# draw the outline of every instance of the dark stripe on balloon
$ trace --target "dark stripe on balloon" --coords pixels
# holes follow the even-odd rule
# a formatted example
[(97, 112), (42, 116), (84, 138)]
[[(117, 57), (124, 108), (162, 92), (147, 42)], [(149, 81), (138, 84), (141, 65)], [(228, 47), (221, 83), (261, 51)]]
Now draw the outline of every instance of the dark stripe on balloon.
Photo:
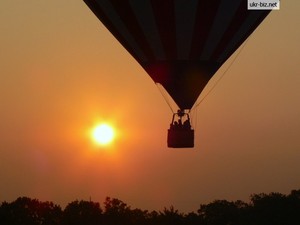
[[(234, 17), (223, 36), (222, 36), (221, 40), (218, 45), (216, 49), (211, 56), (211, 60), (216, 60), (221, 55), (224, 50), (228, 45), (228, 44), (232, 39), (235, 35), (236, 33), (244, 23), (246, 20), (250, 15), (251, 11), (247, 9), (247, 5), (246, 2), (243, 1), (240, 5)], [(236, 49), (240, 46), (236, 45), (235, 48)]]
[(204, 0), (199, 0), (197, 10), (194, 26), (194, 31), (190, 56), (191, 61), (192, 60), (199, 60), (201, 52), (202, 52), (205, 42), (206, 43), (208, 35), (210, 31), (219, 6), (221, 0), (212, 0), (208, 1)]
[(222, 54), (218, 57), (217, 61), (222, 64), (226, 61), (253, 32), (271, 11), (260, 10), (254, 11), (252, 10), (251, 12), (240, 28), (235, 34), (232, 38), (227, 44), (226, 48), (223, 50)]
[(120, 18), (123, 22), (130, 34), (134, 37), (135, 41), (146, 56), (147, 57), (147, 61), (150, 60), (150, 61), (154, 60), (154, 55), (147, 41), (143, 31), (140, 26), (134, 13), (130, 5), (128, 0), (110, 0), (111, 3), (116, 11), (116, 12)]
[(129, 2), (134, 12), (140, 27), (144, 30), (143, 31), (148, 43), (151, 48), (153, 53), (155, 54), (155, 58), (158, 60), (164, 60), (166, 59), (164, 50), (163, 49), (161, 40), (156, 24), (155, 19), (150, 1), (148, 0), (131, 0)]
[(115, 37), (126, 49), (137, 61), (145, 61), (146, 57), (135, 41), (134, 39), (128, 31), (125, 26), (112, 7), (112, 6), (109, 1), (105, 0), (97, 0), (99, 1), (91, 0), (84, 0), (85, 2), (94, 13), (102, 22), (107, 28)]
[(256, 29), (271, 11), (262, 10), (259, 10), (255, 11), (251, 11), (251, 13), (246, 20), (239, 30), (237, 31), (235, 35), (232, 39), (231, 41), (217, 60), (219, 63), (223, 64), (236, 50)]
[(175, 36), (176, 32), (175, 23), (174, 0), (152, 0), (151, 2), (158, 29), (160, 35), (164, 50), (166, 54), (167, 60), (177, 59), (176, 48), (176, 38)]
[(201, 55), (200, 58), (202, 60), (209, 60), (211, 57), (216, 48), (222, 39), (223, 35), (227, 31), (228, 27), (233, 19), (242, 1), (245, 2), (245, 0), (236, 0), (234, 1), (222, 0), (219, 7), (217, 11), (218, 11), (214, 19), (214, 20), (211, 31), (210, 32), (207, 36), (207, 42), (206, 42)]
[(175, 18), (176, 32), (175, 36), (176, 34), (177, 50), (177, 59), (182, 60), (187, 60), (189, 59), (189, 55), (192, 47), (191, 42), (192, 44), (193, 34), (195, 25), (195, 18), (197, 10), (198, 1), (197, 0), (193, 1), (189, 1), (187, 4), (187, 0), (175, 0)]

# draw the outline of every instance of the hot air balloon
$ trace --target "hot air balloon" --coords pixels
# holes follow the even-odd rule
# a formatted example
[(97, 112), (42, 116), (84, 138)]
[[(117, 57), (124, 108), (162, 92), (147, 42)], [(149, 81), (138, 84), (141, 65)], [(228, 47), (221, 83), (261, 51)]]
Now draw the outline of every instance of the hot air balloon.
[(194, 147), (194, 131), (190, 124), (189, 113), (205, 86), (211, 78), (222, 65), (239, 47), (267, 16), (271, 10), (247, 10), (247, 0), (83, 0), (98, 18), (145, 70), (155, 83), (159, 83), (171, 96), (178, 107), (178, 112), (174, 113), (171, 125), (168, 131), (168, 147), (178, 148), (185, 147)]

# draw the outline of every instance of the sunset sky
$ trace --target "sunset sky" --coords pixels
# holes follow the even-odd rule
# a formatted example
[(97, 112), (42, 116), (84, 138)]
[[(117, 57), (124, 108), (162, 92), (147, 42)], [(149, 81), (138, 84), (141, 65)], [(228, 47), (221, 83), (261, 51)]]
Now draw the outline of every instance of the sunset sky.
[[(155, 84), (141, 67), (100, 22), (82, 0), (63, 1), (59, 0), (44, 1), (28, 0), (1, 0), (0, 5), (0, 201), (12, 201), (21, 196), (36, 198), (42, 201), (52, 201), (63, 206), (76, 199), (93, 200), (102, 203), (106, 196), (117, 198), (138, 209), (159, 210), (172, 205), (183, 212), (197, 211), (201, 203), (207, 203), (216, 199), (239, 200), (248, 201), (250, 194), (276, 192), (287, 194), (292, 190), (300, 187), (300, 2), (295, 0), (282, 0), (280, 10), (272, 12), (253, 34), (235, 62), (220, 82), (193, 113), (196, 135), (194, 149), (170, 149), (166, 147), (167, 130), (172, 117), (172, 113)], [(116, 128), (116, 138), (110, 146), (104, 147), (98, 146), (92, 141), (90, 131), (100, 122), (107, 122)], [(216, 74), (199, 98), (203, 97), (230, 64), (232, 57)]]

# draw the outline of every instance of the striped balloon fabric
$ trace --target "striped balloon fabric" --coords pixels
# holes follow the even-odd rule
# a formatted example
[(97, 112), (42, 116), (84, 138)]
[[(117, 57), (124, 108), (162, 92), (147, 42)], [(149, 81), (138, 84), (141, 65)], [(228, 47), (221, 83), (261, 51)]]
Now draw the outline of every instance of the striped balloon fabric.
[(222, 65), (260, 24), (270, 12), (265, 10), (247, 10), (247, 0), (84, 0), (97, 17), (139, 63), (156, 83), (160, 83), (167, 91), (177, 104), (180, 109), (191, 109), (204, 87), (210, 79)]

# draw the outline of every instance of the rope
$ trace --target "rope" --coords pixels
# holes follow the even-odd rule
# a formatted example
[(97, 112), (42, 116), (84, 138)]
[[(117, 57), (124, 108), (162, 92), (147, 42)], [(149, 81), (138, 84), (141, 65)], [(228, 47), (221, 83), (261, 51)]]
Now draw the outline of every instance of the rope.
[(161, 85), (159, 83), (155, 83), (159, 91), (165, 100), (166, 102), (173, 114), (175, 113), (171, 105), (171, 104), (168, 99), (167, 95), (162, 91), (160, 87)]
[(195, 132), (198, 132), (196, 131), (197, 129), (198, 115), (197, 109), (199, 108), (195, 108), (195, 111), (190, 110), (190, 114), (192, 125), (193, 129), (194, 127)]
[(193, 108), (192, 110), (193, 110), (199, 106), (206, 98), (214, 89), (219, 83), (225, 75), (229, 70), (236, 60), (246, 45), (249, 39), (250, 38), (248, 38), (241, 47), (240, 49), (232, 61), (227, 68), (220, 77), (214, 84), (212, 87), (204, 96)]

